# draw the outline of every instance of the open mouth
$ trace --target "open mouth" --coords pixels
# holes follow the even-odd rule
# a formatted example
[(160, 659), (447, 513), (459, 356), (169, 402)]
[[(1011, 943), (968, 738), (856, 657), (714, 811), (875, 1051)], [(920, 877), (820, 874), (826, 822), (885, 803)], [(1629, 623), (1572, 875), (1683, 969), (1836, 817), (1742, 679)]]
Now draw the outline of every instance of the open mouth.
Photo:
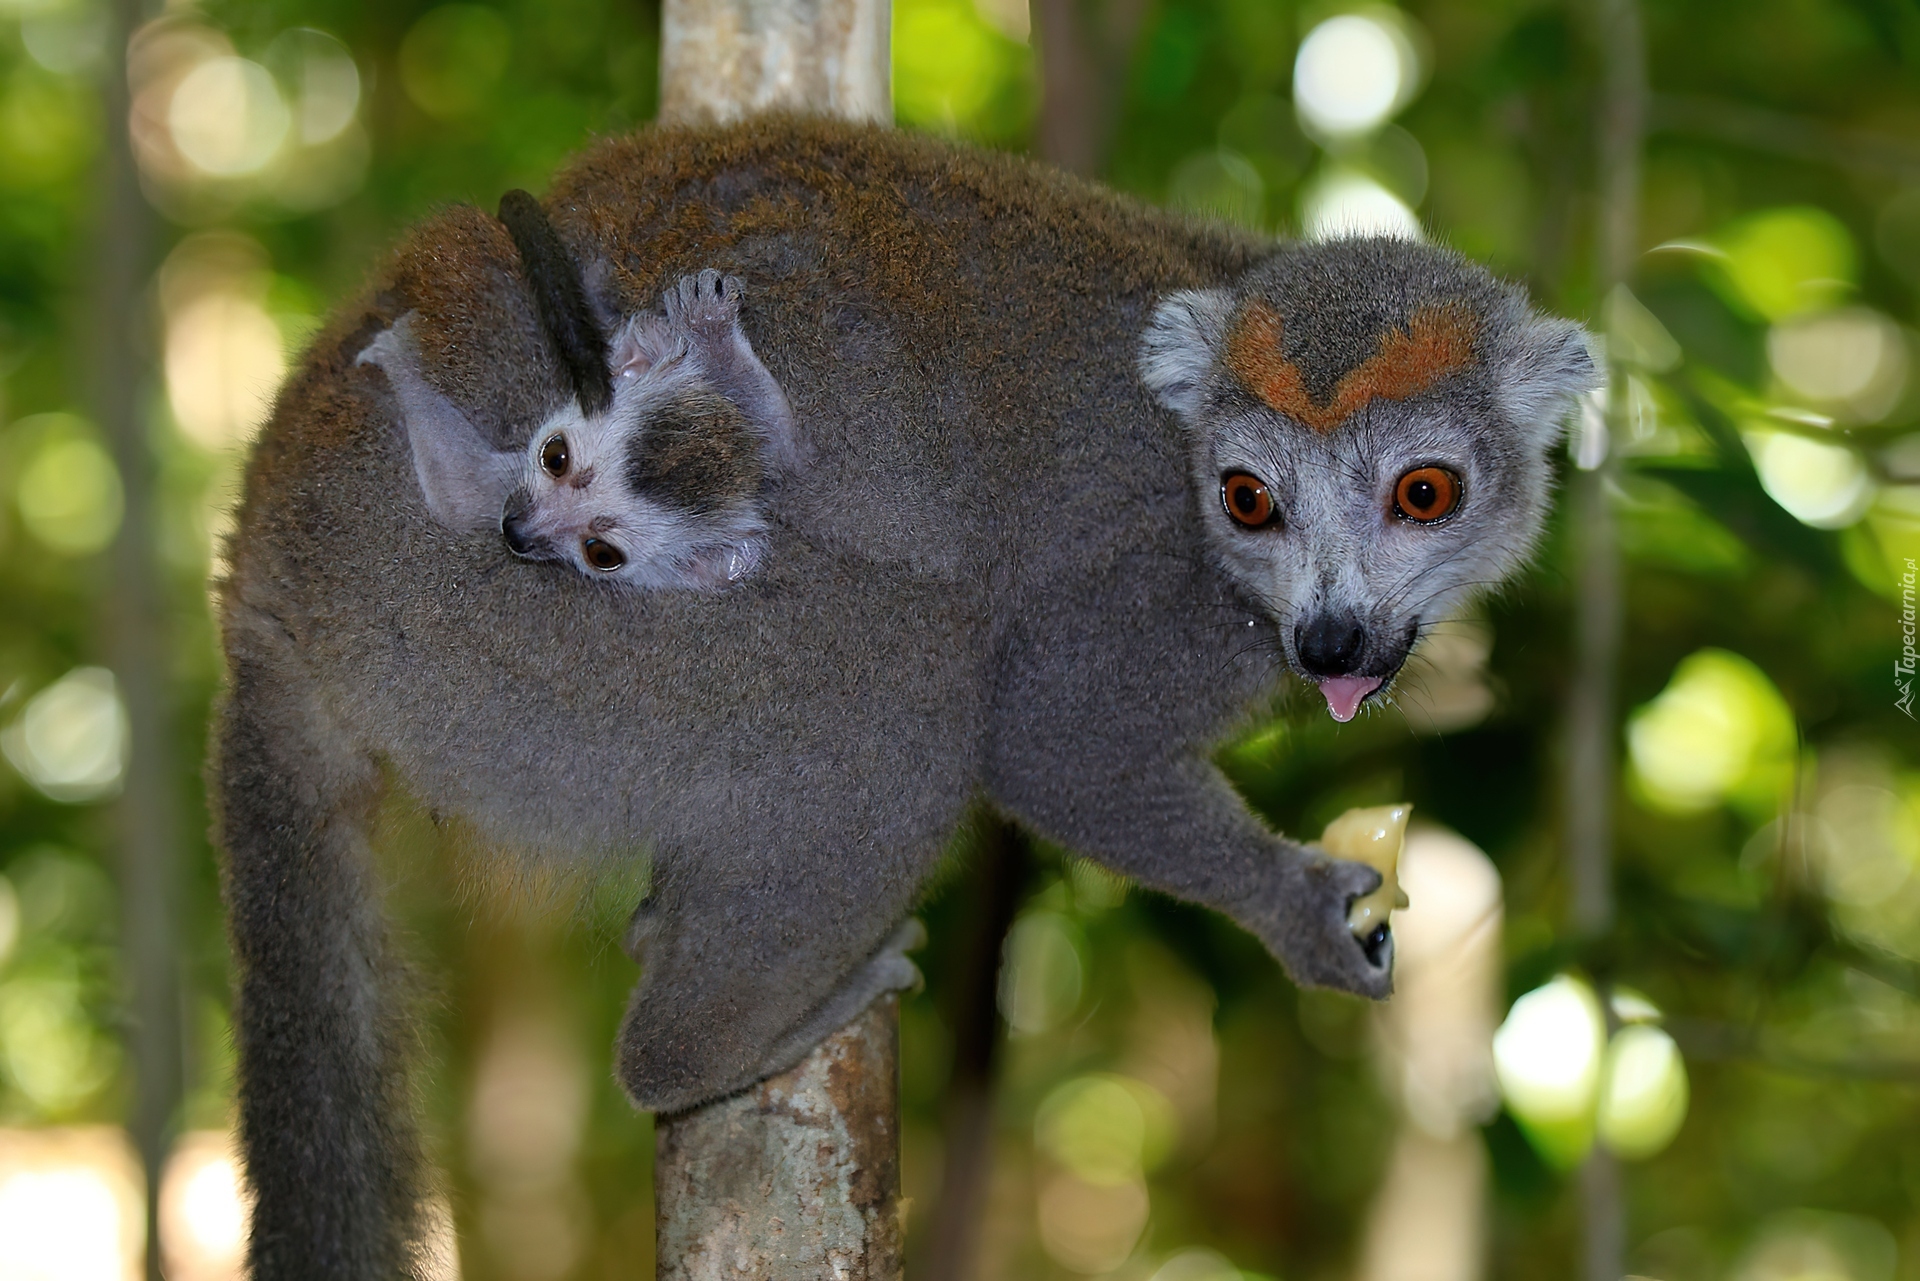
[(1341, 676), (1321, 679), (1317, 683), (1326, 701), (1330, 715), (1338, 722), (1344, 723), (1353, 719), (1362, 701), (1384, 683), (1384, 678), (1377, 676)]
[(1418, 618), (1410, 623), (1398, 658), (1386, 673), (1379, 675), (1361, 675), (1353, 674), (1324, 677), (1312, 677), (1326, 701), (1329, 713), (1336, 722), (1345, 723), (1352, 720), (1365, 700), (1389, 682), (1404, 664), (1418, 633)]

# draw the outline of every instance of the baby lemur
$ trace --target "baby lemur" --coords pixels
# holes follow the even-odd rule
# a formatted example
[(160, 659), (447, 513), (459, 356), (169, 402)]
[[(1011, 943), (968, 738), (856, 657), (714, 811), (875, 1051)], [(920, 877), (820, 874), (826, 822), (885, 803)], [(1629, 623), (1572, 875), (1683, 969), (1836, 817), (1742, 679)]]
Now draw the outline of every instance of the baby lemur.
[(548, 417), (518, 450), (495, 448), (430, 380), (418, 361), (410, 311), (369, 343), (356, 359), (384, 370), (401, 407), (417, 480), (433, 518), (452, 530), (498, 530), (518, 557), (569, 564), (590, 577), (640, 587), (723, 587), (746, 578), (765, 556), (762, 483), (800, 463), (790, 407), (739, 328), (742, 282), (709, 269), (681, 278), (664, 296), (664, 317), (641, 312), (617, 321), (611, 343), (600, 333), (578, 271), (530, 195), (515, 191), (501, 202), (501, 222), (512, 233), (539, 313), (575, 383), (576, 396)]
[[(1210, 754), (1292, 668), (1318, 682), (1337, 717), (1380, 695), (1423, 630), (1519, 564), (1541, 525), (1560, 414), (1594, 374), (1577, 327), (1533, 313), (1519, 292), (1445, 250), (1379, 239), (1286, 246), (1176, 219), (1026, 161), (850, 124), (772, 119), (711, 131), (655, 129), (593, 148), (558, 179), (543, 208), (583, 293), (557, 310), (529, 284), (527, 237), (473, 208), (453, 208), (418, 230), (362, 299), (341, 311), (287, 387), (251, 461), (222, 605), (228, 677), (212, 765), (236, 964), (241, 1130), (255, 1201), (251, 1255), (254, 1277), (388, 1278), (415, 1269), (421, 1162), (407, 1107), (399, 1003), (381, 986), (387, 945), (364, 841), (388, 781), (502, 856), (651, 871), (630, 937), (643, 973), (618, 1042), (618, 1073), (637, 1106), (679, 1110), (753, 1083), (912, 975), (897, 931), (963, 815), (980, 802), (1146, 886), (1222, 910), (1259, 937), (1298, 981), (1383, 997), (1391, 985), (1391, 940), (1356, 941), (1346, 911), (1378, 874), (1273, 833), (1231, 792)], [(546, 425), (595, 415), (593, 334), (705, 266), (754, 282), (743, 330), (805, 430), (808, 461), (763, 494), (764, 563), (729, 591), (599, 591), (516, 557), (498, 530), (435, 521), (408, 475), (418, 397), (393, 370), (413, 368), (489, 451), (540, 459)]]

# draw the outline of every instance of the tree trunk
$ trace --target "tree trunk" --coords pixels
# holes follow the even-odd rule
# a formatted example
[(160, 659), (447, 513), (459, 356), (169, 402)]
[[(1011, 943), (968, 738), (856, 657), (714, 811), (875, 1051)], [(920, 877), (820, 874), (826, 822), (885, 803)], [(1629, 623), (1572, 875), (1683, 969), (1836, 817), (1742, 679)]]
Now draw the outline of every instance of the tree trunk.
[[(1604, 449), (1570, 486), (1575, 598), (1575, 661), (1569, 711), (1565, 808), (1571, 901), (1568, 921), (1575, 935), (1590, 946), (1601, 943), (1614, 929), (1613, 804), (1617, 781), (1616, 675), (1625, 612), (1620, 550), (1609, 495), (1627, 390), (1617, 367), (1609, 367)], [(1603, 300), (1629, 277), (1637, 252), (1641, 160), (1648, 100), (1645, 45), (1638, 0), (1592, 0), (1601, 75), (1597, 120), (1599, 206), (1596, 233), (1596, 296)], [(1597, 1144), (1583, 1163), (1578, 1181), (1582, 1211), (1582, 1273), (1588, 1281), (1618, 1281), (1624, 1271), (1626, 1220), (1619, 1165), (1613, 1155)]]
[(117, 0), (110, 6), (102, 99), (107, 127), (91, 265), (93, 325), (88, 340), (91, 406), (110, 445), (123, 485), (125, 514), (111, 551), (111, 593), (101, 617), (103, 649), (127, 711), (130, 747), (114, 825), (120, 905), (121, 963), (128, 1003), (127, 1045), (134, 1079), (127, 1124), (146, 1177), (146, 1277), (154, 1281), (162, 1276), (156, 1227), (159, 1185), (182, 1093), (182, 1012), (177, 919), (182, 833), (171, 712), (167, 569), (159, 553), (157, 466), (139, 404), (139, 372), (146, 367), (133, 333), (157, 235), (156, 219), (140, 189), (129, 134), (129, 92), (125, 55), (129, 39), (145, 19), (143, 0)]
[[(815, 1049), (797, 1066), (738, 1095), (656, 1123), (656, 1275), (664, 1281), (708, 1281), (749, 1276), (766, 1281), (900, 1281), (902, 1250), (899, 1196), (898, 1000), (888, 995)], [(672, 124), (719, 124), (770, 111), (800, 112), (885, 124), (892, 123), (889, 0), (663, 0), (660, 120)]]
[(830, 115), (885, 124), (891, 122), (890, 7), (886, 0), (665, 0), (662, 15), (660, 120), (671, 123), (727, 123), (757, 112), (786, 111)]
[(977, 862), (969, 878), (968, 935), (961, 947), (949, 1016), (953, 1032), (953, 1059), (944, 1097), (945, 1160), (939, 1193), (912, 1262), (916, 1281), (970, 1281), (975, 1276), (976, 1250), (994, 1160), (994, 1085), (1005, 1031), (998, 1007), (998, 983), (1002, 952), (1018, 908), (1031, 857), (1024, 833), (998, 814), (984, 814), (979, 818)]
[(735, 1096), (656, 1123), (657, 1275), (661, 1281), (715, 1281), (748, 1276), (760, 1281), (898, 1281), (902, 1274), (898, 1160), (897, 999), (889, 995), (818, 1047), (796, 1067)]

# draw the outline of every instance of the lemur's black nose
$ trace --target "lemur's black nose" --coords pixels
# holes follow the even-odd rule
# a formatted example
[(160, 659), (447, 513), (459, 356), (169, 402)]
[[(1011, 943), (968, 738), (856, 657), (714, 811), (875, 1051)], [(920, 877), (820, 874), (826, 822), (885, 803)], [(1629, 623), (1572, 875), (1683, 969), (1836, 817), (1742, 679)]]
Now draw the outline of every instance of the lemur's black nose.
[(524, 524), (524, 512), (510, 509), (503, 517), (501, 525), (502, 534), (509, 548), (515, 555), (526, 556), (533, 550), (533, 541), (527, 533)]
[(1295, 634), (1295, 647), (1299, 663), (1307, 675), (1315, 677), (1335, 677), (1352, 673), (1358, 665), (1366, 642), (1366, 630), (1352, 614), (1317, 616), (1298, 625)]

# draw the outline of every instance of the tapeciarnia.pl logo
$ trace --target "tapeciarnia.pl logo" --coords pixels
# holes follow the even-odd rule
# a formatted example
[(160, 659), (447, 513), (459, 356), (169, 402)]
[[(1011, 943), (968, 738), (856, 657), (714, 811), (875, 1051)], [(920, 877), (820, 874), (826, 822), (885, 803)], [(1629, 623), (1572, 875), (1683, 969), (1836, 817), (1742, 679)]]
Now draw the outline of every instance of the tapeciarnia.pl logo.
[(1902, 650), (1894, 669), (1897, 694), (1896, 707), (1912, 719), (1920, 719), (1915, 717), (1913, 681), (1919, 656), (1916, 651), (1916, 561), (1908, 557), (1904, 562), (1906, 571), (1901, 575), (1902, 610), (1901, 615)]

